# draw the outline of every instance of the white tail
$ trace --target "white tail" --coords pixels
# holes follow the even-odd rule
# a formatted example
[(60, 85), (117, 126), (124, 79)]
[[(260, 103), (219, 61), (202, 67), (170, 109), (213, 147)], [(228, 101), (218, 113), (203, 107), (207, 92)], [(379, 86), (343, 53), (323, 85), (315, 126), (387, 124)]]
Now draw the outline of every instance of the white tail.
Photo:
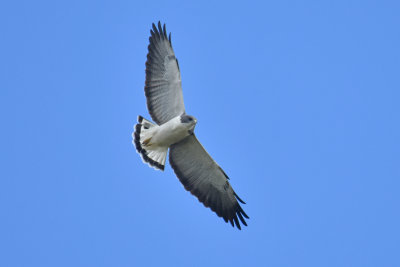
[(151, 139), (153, 135), (155, 129), (159, 126), (145, 119), (141, 116), (138, 116), (138, 124), (135, 125), (135, 130), (132, 134), (133, 139), (132, 142), (136, 147), (137, 151), (141, 156), (143, 161), (149, 164), (150, 166), (160, 170), (164, 170), (167, 155), (168, 147), (164, 147), (150, 146)]

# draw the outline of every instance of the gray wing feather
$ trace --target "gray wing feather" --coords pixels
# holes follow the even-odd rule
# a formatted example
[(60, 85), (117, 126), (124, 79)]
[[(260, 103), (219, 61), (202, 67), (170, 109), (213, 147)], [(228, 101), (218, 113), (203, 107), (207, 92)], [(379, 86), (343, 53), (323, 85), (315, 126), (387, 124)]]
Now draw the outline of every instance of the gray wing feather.
[(229, 178), (216, 162), (211, 157), (193, 134), (170, 147), (170, 163), (179, 179), (186, 189), (194, 195), (207, 207), (209, 207), (220, 217), (241, 229), (238, 217), (242, 223), (247, 226), (243, 216), (249, 218), (241, 207), (237, 200), (244, 203), (236, 194), (228, 181)]
[(170, 40), (167, 36), (165, 25), (165, 23), (163, 29), (160, 22), (158, 22), (158, 28), (153, 24), (153, 28), (149, 39), (150, 43), (148, 47), (148, 51), (146, 65), (146, 70), (145, 93), (147, 100), (147, 106), (153, 121), (160, 125), (179, 115), (185, 113), (181, 83), (180, 73), (178, 63), (173, 50)]

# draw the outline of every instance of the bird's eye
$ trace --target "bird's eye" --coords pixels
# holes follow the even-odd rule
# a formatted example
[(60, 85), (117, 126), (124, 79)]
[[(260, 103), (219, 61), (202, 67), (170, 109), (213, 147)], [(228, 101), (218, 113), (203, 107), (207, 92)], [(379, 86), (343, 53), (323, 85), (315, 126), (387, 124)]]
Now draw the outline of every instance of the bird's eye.
[(194, 119), (190, 118), (189, 117), (189, 121), (192, 121)]

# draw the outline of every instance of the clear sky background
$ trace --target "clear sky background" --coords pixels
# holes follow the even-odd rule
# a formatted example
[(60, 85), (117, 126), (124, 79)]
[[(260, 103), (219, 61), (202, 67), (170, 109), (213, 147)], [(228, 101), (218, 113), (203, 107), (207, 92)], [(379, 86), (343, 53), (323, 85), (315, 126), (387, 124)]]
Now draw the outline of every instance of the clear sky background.
[[(285, 1), (87, 1), (2, 1), (0, 5), (0, 107), (1, 125), (0, 232), (0, 266), (325, 266), (399, 266), (400, 226), (400, 1)], [(180, 64), (186, 111), (199, 119), (195, 132), (205, 147), (231, 178), (231, 185), (247, 204), (242, 206), (250, 218), (249, 225), (240, 231), (225, 223), (183, 188), (168, 164), (165, 172), (156, 171), (143, 164), (131, 143), (131, 133), (139, 113), (149, 119), (144, 95), (145, 63), (151, 22), (165, 22)]]

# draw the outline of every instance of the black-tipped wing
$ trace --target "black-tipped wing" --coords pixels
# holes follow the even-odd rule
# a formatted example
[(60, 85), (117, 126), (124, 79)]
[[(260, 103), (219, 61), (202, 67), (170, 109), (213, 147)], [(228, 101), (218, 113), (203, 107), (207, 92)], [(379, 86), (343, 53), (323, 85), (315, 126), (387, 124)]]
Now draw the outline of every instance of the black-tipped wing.
[(148, 47), (148, 52), (147, 56), (146, 69), (145, 94), (147, 98), (147, 106), (153, 121), (160, 125), (185, 112), (182, 90), (180, 73), (178, 63), (171, 44), (171, 38), (167, 36), (165, 25), (165, 23), (163, 29), (159, 21), (157, 29), (153, 23), (153, 28), (149, 39), (150, 43)]
[(193, 134), (170, 147), (170, 163), (176, 174), (184, 187), (199, 199), (206, 207), (210, 207), (217, 215), (223, 218), (227, 223), (229, 220), (233, 227), (234, 223), (240, 230), (241, 228), (238, 217), (243, 224), (247, 226), (243, 216), (249, 218), (238, 203), (238, 200), (244, 203), (236, 194), (228, 181), (229, 178), (216, 162), (211, 157)]

